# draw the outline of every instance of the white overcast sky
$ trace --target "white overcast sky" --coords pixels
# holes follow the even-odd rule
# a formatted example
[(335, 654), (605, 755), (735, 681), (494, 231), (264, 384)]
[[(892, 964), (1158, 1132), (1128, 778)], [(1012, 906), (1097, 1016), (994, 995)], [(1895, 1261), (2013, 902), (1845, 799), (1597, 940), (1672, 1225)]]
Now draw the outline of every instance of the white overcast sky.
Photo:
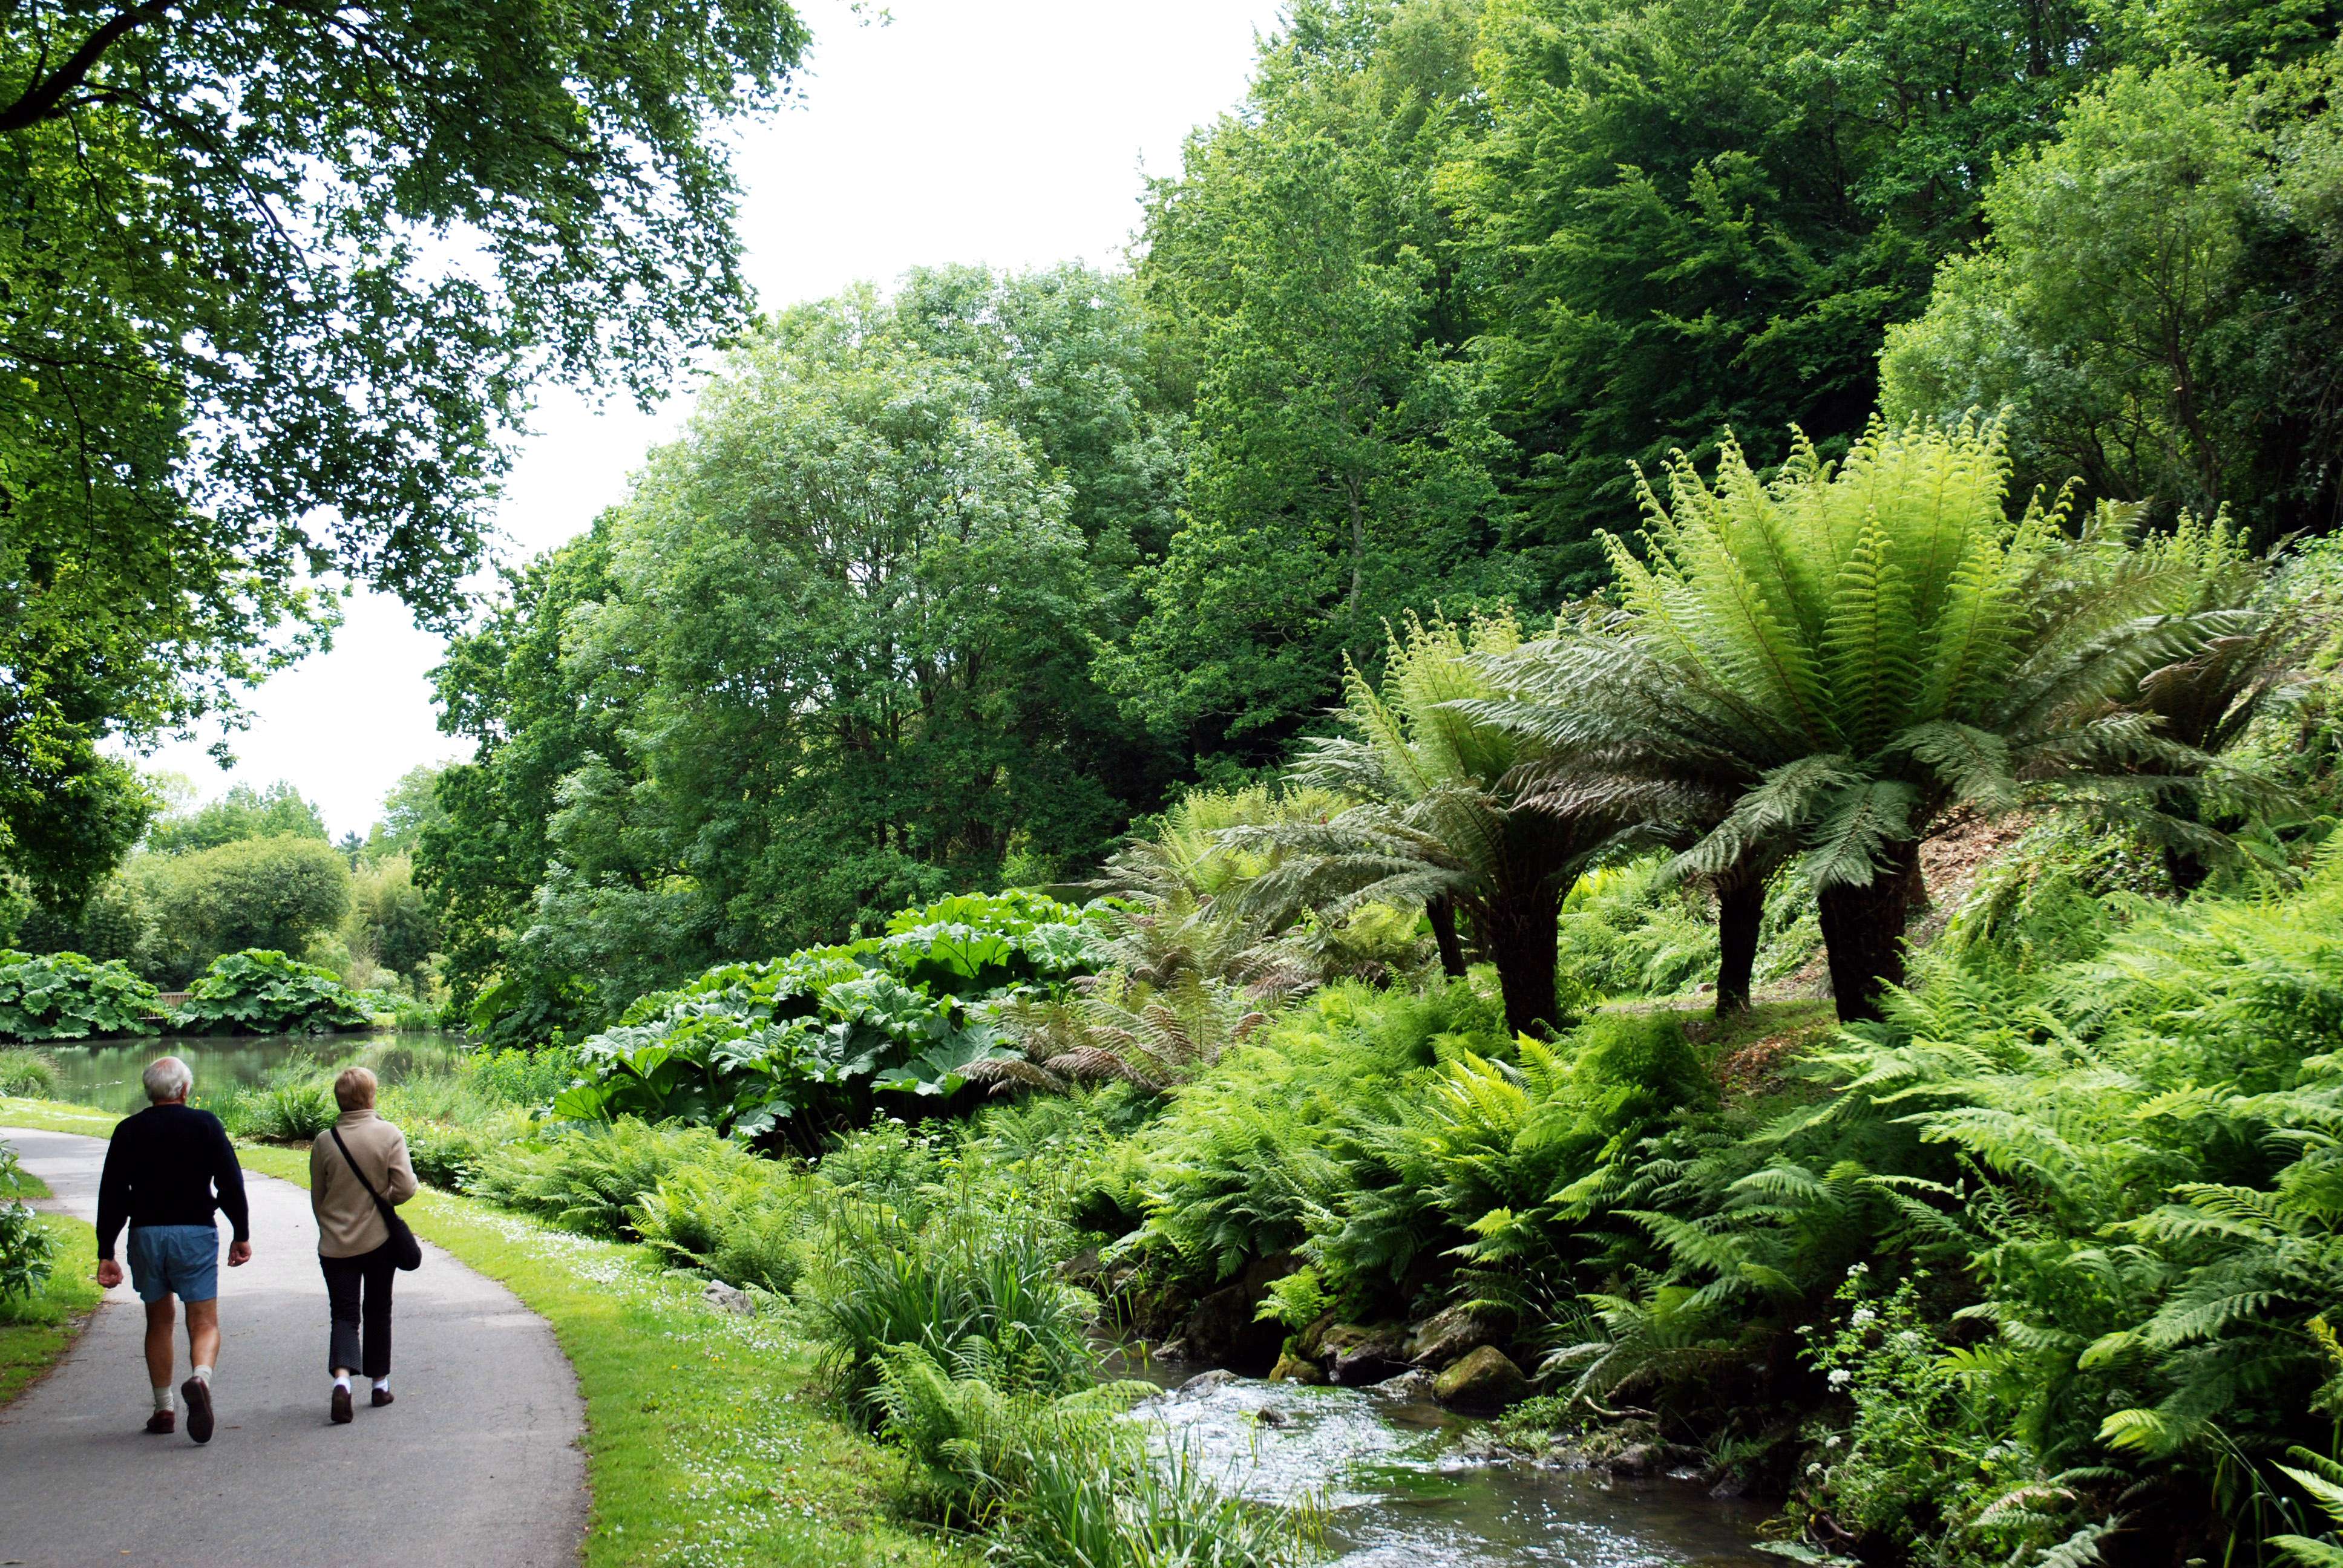
[[(890, 0), (884, 25), (863, 21), (841, 0), (806, 0), (815, 44), (791, 107), (737, 133), (748, 272), (764, 308), (830, 295), (859, 278), (888, 282), (913, 266), (966, 261), (1017, 269), (1070, 258), (1116, 266), (1138, 221), (1141, 173), (1174, 173), (1186, 133), (1238, 103), (1252, 61), (1256, 35), (1276, 26), (1279, 0)], [(444, 645), (415, 628), (397, 600), (370, 595), (353, 599), (336, 646), (251, 693), (252, 727), (229, 739), (238, 762), (225, 773), (205, 753), (216, 733), (162, 747), (142, 765), (186, 773), (207, 799), (238, 780), (262, 785), (284, 778), (321, 806), (333, 833), (367, 829), (388, 786), (415, 765), (458, 757), (468, 749), (437, 730), (426, 676)], [(649, 447), (673, 435), (690, 405), (685, 387), (649, 416), (623, 401), (597, 409), (557, 394), (538, 411), (498, 514), (502, 556), (522, 559), (573, 536), (622, 493)]]

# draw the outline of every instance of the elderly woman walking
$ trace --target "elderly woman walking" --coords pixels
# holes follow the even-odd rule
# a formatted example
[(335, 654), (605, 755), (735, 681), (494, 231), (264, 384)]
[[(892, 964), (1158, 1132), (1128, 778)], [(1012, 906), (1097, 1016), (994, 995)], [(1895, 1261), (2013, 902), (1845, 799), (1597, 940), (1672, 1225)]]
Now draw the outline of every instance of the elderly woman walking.
[(418, 1190), (402, 1131), (376, 1114), (377, 1082), (372, 1071), (354, 1066), (338, 1074), (333, 1089), (340, 1114), (334, 1127), (312, 1143), (310, 1161), (312, 1203), (319, 1231), (319, 1252), (331, 1307), (330, 1364), (334, 1380), (329, 1410), (333, 1423), (347, 1423), (353, 1420), (352, 1373), (358, 1371), (372, 1381), (371, 1403), (377, 1407), (390, 1405), (392, 1283), (400, 1253), (383, 1206), (403, 1203)]

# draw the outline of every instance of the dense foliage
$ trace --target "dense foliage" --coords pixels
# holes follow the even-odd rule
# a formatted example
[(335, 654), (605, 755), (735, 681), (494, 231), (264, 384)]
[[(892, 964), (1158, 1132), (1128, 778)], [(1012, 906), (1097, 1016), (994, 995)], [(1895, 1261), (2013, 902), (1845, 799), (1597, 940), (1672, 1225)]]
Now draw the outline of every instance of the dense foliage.
[(259, 1034), (319, 1032), (369, 1028), (373, 1020), (331, 970), (289, 959), (279, 950), (250, 950), (222, 954), (196, 978), (174, 1015), (174, 1026), (184, 1032)]
[(0, 949), (0, 1040), (32, 1041), (87, 1039), (155, 1032), (157, 1026), (149, 1020), (159, 1011), (156, 990), (118, 962), (96, 962), (78, 953), (33, 954)]
[(1072, 909), (1031, 894), (956, 898), (895, 914), (884, 937), (796, 952), (769, 962), (717, 966), (681, 988), (639, 999), (616, 1027), (581, 1041), (575, 1053), (585, 1077), (552, 1104), (556, 1116), (595, 1121), (623, 1115), (702, 1123), (743, 1141), (760, 1138), (796, 1118), (800, 1140), (867, 1105), (870, 1091), (948, 1098), (967, 1085), (971, 1067), (1006, 1053), (1000, 1020), (1003, 1007), (1061, 993), (1068, 981), (1096, 968), (1099, 957)]
[(2156, 70), (2123, 70), (2073, 104), (2053, 138), (2009, 159), (1985, 196), (1987, 239), (1946, 264), (1922, 317), (1890, 327), (1881, 362), (1884, 399), (1894, 408), (1936, 414), (2011, 407), (2026, 481), (2055, 485), (2077, 477), (2091, 494), (2211, 513), (2225, 507), (2263, 546), (2291, 531), (2331, 528), (2343, 477), (2343, 434), (2333, 409), (2337, 373), (2328, 352), (2343, 304), (2331, 272), (2343, 228), (2343, 164), (2330, 115), (2300, 112), (2333, 96), (2332, 64), (2239, 79), (2197, 57)]
[(220, 798), (191, 810), (165, 816), (148, 830), (141, 846), (154, 854), (169, 855), (212, 849), (240, 840), (296, 837), (327, 841), (328, 834), (320, 809), (287, 781), (280, 779), (262, 789), (245, 783), (232, 784)]
[(124, 964), (165, 989), (182, 989), (220, 953), (255, 947), (285, 951), (333, 968), (352, 990), (399, 989), (418, 1000), (435, 993), (441, 930), (415, 880), (408, 849), (436, 803), (437, 769), (425, 769), (402, 780), (385, 802), (385, 819), (371, 837), (330, 845), (319, 809), (283, 780), (261, 790), (240, 783), (209, 804), (165, 812), (123, 866), (72, 912), (50, 901), (35, 902), (15, 926), (15, 944), (33, 952), (75, 952)]
[(1159, 452), (1125, 385), (1137, 372), (1130, 303), (1114, 279), (1068, 269), (1015, 280), (958, 273), (915, 276), (892, 301), (862, 295), (786, 312), (738, 349), (682, 441), (657, 455), (630, 498), (586, 537), (515, 578), (512, 601), (454, 647), (438, 679), (449, 727), (482, 739), (476, 759), (441, 780), (447, 825), (423, 832), (420, 866), (450, 930), (450, 976), (460, 1005), (495, 978), (520, 982), (532, 1037), (606, 1026), (639, 991), (676, 983), (717, 959), (764, 955), (875, 930), (891, 910), (961, 888), (1043, 878), (1093, 859), (1134, 811), (1153, 805), (1165, 769), (1090, 677), (1095, 641), (1114, 635), (1131, 557), (1161, 542)]

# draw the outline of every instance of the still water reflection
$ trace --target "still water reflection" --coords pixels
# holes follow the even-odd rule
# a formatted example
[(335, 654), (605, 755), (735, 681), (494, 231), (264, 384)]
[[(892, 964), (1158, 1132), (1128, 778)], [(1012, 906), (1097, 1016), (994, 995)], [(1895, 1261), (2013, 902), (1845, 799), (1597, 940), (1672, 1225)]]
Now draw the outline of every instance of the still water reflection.
[(334, 1068), (361, 1060), (391, 1081), (406, 1073), (447, 1063), (463, 1049), (460, 1036), (435, 1031), (327, 1036), (251, 1036), (151, 1037), (84, 1046), (59, 1045), (44, 1048), (59, 1067), (58, 1100), (116, 1111), (135, 1111), (147, 1103), (139, 1079), (145, 1067), (160, 1055), (177, 1055), (195, 1070), (194, 1101), (216, 1103), (239, 1089), (263, 1084), (270, 1072), (305, 1060)]

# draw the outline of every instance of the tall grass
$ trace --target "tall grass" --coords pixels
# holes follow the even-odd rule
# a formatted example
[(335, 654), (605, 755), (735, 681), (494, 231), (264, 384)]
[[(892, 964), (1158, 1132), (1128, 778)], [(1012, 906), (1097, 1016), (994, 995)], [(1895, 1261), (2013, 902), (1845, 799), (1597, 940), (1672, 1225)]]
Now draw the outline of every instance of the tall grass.
[(804, 1291), (810, 1321), (842, 1392), (866, 1414), (876, 1414), (882, 1353), (897, 1346), (914, 1345), (945, 1365), (983, 1345), (994, 1377), (1011, 1392), (1058, 1395), (1092, 1383), (1095, 1362), (1086, 1336), (1097, 1312), (1093, 1300), (1061, 1281), (1057, 1270), (1066, 1249), (1062, 1238), (1040, 1218), (1002, 1213), (972, 1186), (961, 1186), (948, 1195), (923, 1227), (894, 1210), (850, 1198), (837, 1201), (827, 1221)]
[(914, 1462), (909, 1499), (914, 1509), (940, 1522), (987, 1529), (994, 1535), (992, 1560), (1030, 1568), (1272, 1568), (1301, 1560), (1308, 1516), (1256, 1507), (1217, 1489), (1184, 1451), (1151, 1458), (1142, 1425), (1121, 1413), (1132, 1401), (1155, 1392), (1149, 1384), (1118, 1383), (1053, 1394), (1002, 1386), (1014, 1374), (990, 1342), (975, 1339), (945, 1361), (917, 1345), (900, 1344), (877, 1353), (874, 1401), (883, 1432)]
[(25, 1098), (46, 1099), (55, 1097), (59, 1074), (55, 1060), (45, 1052), (36, 1050), (18, 1048), (0, 1048), (0, 1095)]

